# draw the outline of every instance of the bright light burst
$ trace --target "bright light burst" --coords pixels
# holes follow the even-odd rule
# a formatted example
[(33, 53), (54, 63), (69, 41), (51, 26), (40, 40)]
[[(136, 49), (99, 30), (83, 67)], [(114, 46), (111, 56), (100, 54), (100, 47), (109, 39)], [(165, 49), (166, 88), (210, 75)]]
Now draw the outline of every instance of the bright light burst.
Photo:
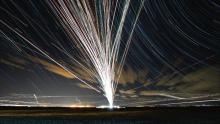
[[(49, 4), (54, 12), (62, 23), (66, 31), (72, 40), (72, 41), (77, 43), (84, 58), (88, 58), (89, 62), (80, 65), (84, 70), (89, 71), (88, 67), (94, 67), (91, 72), (95, 73), (95, 77), (101, 86), (100, 88), (103, 92), (109, 103), (109, 107), (112, 108), (113, 106), (114, 97), (120, 75), (125, 59), (131, 39), (133, 32), (135, 26), (141, 9), (145, 1), (141, 1), (141, 5), (136, 16), (135, 22), (133, 23), (133, 27), (128, 40), (126, 43), (126, 47), (124, 51), (121, 59), (119, 59), (118, 55), (121, 42), (122, 31), (130, 3), (130, 0), (125, 0), (123, 3), (121, 15), (119, 19), (119, 23), (118, 27), (113, 27), (117, 29), (114, 33), (112, 30), (115, 19), (115, 14), (119, 6), (117, 0), (116, 3), (106, 0), (89, 1), (69, 0), (65, 1), (61, 0), (57, 1), (51, 0)], [(116, 70), (116, 64), (119, 63), (119, 66)], [(80, 63), (77, 59), (73, 59), (78, 63)]]
[[(116, 90), (119, 79), (125, 60), (134, 30), (140, 13), (142, 9), (144, 4), (144, 0), (139, 1), (139, 6), (136, 12), (133, 20), (131, 25), (131, 29), (128, 33), (128, 37), (126, 41), (123, 41), (124, 48), (121, 49), (123, 29), (127, 15), (129, 11), (130, 4), (130, 0), (117, 1), (101, 0), (48, 0), (47, 2), (56, 17), (62, 25), (67, 35), (71, 40), (73, 46), (73, 50), (78, 49), (78, 56), (71, 55), (59, 41), (57, 46), (57, 43), (52, 45), (61, 52), (69, 57), (77, 67), (79, 69), (83, 71), (91, 77), (97, 84), (98, 82), (99, 87), (95, 87), (94, 83), (82, 78), (83, 76), (78, 72), (58, 61), (47, 53), (47, 51), (41, 48), (29, 39), (25, 35), (14, 29), (9, 25), (5, 22), (1, 20), (0, 22), (22, 39), (29, 45), (33, 47), (36, 51), (62, 68), (77, 79), (79, 80), (90, 88), (98, 92), (103, 92), (104, 96), (107, 98), (110, 108), (114, 107), (113, 103)], [(122, 52), (121, 56), (118, 54)]]
[[(56, 106), (70, 107), (63, 99), (73, 100), (73, 107), (83, 107), (78, 100), (73, 99), (91, 100), (96, 100), (88, 104), (98, 106), (104, 102), (97, 97), (106, 97), (110, 105), (102, 107), (115, 108), (114, 102), (121, 106), (159, 106), (163, 105), (167, 106), (210, 105), (215, 105), (219, 98), (219, 90), (218, 85), (219, 79), (218, 46), (218, 20), (215, 11), (217, 5), (214, 1), (199, 4), (195, 2), (160, 1), (130, 0), (51, 0), (37, 1), (33, 0), (23, 1), (10, 1), (2, 0), (0, 5), (1, 15), (0, 23), (1, 55), (0, 59), (1, 83), (4, 86), (10, 86), (13, 81), (14, 86), (7, 89), (3, 89), (0, 98), (0, 106)], [(84, 92), (75, 88), (69, 89), (73, 90), (74, 96), (62, 96), (63, 92), (68, 93), (67, 91), (62, 91), (64, 87), (69, 86), (70, 78), (74, 86), (86, 89), (92, 89), (103, 95), (91, 94), (85, 94), (89, 96), (84, 97)], [(127, 68), (123, 69), (128, 50), (132, 40), (135, 42), (131, 49), (129, 59), (126, 63)], [(121, 89), (116, 92), (119, 81)], [(214, 5), (209, 7), (214, 9), (207, 9), (205, 5)], [(2, 96), (6, 93), (10, 93), (13, 91), (12, 95)], [(195, 10), (192, 5), (200, 6)], [(66, 84), (58, 88), (61, 82)], [(48, 92), (52, 93), (56, 96), (47, 95)], [(205, 11), (195, 11), (202, 8)], [(119, 78), (122, 71), (123, 77)], [(20, 88), (25, 90), (20, 93)], [(57, 93), (57, 87), (61, 92)], [(140, 12), (143, 17), (139, 18)], [(25, 93), (31, 91), (30, 95)], [(30, 85), (25, 85), (27, 81)], [(50, 85), (52, 82), (55, 86)], [(48, 83), (47, 87), (43, 87)]]

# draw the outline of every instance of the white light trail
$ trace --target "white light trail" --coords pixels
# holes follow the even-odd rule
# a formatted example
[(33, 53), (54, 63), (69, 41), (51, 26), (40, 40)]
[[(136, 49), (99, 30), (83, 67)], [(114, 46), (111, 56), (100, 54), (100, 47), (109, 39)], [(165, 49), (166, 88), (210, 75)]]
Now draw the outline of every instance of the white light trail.
[[(130, 35), (128, 32), (128, 38), (127, 43), (125, 40), (125, 46), (124, 51), (120, 49), (122, 35), (124, 26), (130, 5), (130, 0), (117, 1), (101, 0), (96, 0), (92, 1), (86, 0), (48, 0), (47, 2), (51, 9), (58, 19), (65, 30), (65, 32), (71, 40), (71, 44), (74, 44), (80, 53), (79, 58), (72, 55), (57, 41), (58, 45), (51, 43), (53, 47), (54, 47), (69, 57), (74, 63), (80, 69), (84, 71), (98, 83), (100, 87), (95, 88), (94, 84), (87, 82), (87, 80), (82, 79), (80, 73), (76, 71), (72, 70), (51, 56), (46, 50), (42, 49), (35, 43), (24, 34), (16, 30), (6, 22), (0, 20), (0, 22), (18, 36), (29, 45), (42, 55), (66, 71), (71, 75), (86, 85), (90, 88), (98, 92), (103, 92), (108, 101), (110, 109), (114, 107), (113, 103), (116, 90), (119, 79), (124, 63), (135, 27), (142, 8), (144, 4), (144, 0), (140, 1), (140, 5), (138, 11), (135, 16), (133, 24), (131, 26), (131, 30)], [(119, 58), (119, 50), (122, 51), (121, 58)], [(14, 40), (10, 42), (14, 44)], [(4, 34), (6, 38), (8, 36)], [(35, 96), (37, 102), (37, 97)]]
[[(119, 61), (118, 55), (121, 42), (121, 37), (125, 20), (127, 15), (130, 4), (130, 0), (125, 0), (122, 9), (120, 18), (118, 22), (119, 24), (116, 31), (112, 33), (113, 22), (114, 24), (115, 14), (118, 6), (118, 2), (117, 0), (115, 6), (112, 5), (111, 1), (94, 1), (95, 10), (93, 12), (91, 8), (91, 4), (87, 1), (71, 0), (65, 0), (67, 1), (62, 0), (56, 1), (50, 0), (48, 3), (57, 17), (62, 23), (64, 28), (70, 37), (75, 43), (79, 45), (84, 58), (88, 58), (90, 62), (88, 64), (92, 63), (92, 65), (87, 65), (88, 69), (90, 66), (95, 67), (92, 70), (96, 79), (100, 85), (103, 92), (109, 103), (109, 107), (112, 108), (117, 85), (119, 81), (115, 79), (116, 73), (118, 79), (124, 63), (125, 57), (127, 53), (130, 42), (141, 8), (143, 7), (144, 1), (141, 1), (141, 4), (139, 10), (135, 19), (131, 33), (129, 36), (129, 40), (126, 44), (125, 52), (121, 55), (123, 56)], [(115, 68), (116, 64), (120, 64), (118, 70)], [(113, 10), (113, 16), (110, 15)], [(84, 65), (83, 69), (87, 70)], [(79, 61), (76, 62), (79, 63)]]

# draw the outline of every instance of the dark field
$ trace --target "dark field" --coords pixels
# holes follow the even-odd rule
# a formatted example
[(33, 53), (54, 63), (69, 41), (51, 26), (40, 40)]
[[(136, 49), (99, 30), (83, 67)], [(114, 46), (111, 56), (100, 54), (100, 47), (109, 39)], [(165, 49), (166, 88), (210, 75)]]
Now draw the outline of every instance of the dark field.
[(176, 124), (176, 123), (181, 124), (220, 124), (220, 107), (183, 107), (179, 108), (171, 107), (162, 108), (158, 107), (133, 108), (124, 108), (111, 110), (109, 109), (85, 108), (68, 108), (46, 107), (0, 107), (0, 124), (12, 124), (16, 123), (21, 124), (55, 124), (68, 124), (70, 123), (79, 124), (135, 124)]

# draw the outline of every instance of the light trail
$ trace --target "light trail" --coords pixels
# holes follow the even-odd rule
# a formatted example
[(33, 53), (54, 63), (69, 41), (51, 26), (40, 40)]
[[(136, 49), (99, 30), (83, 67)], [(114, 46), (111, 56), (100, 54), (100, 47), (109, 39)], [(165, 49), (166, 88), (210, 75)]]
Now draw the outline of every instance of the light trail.
[[(60, 42), (56, 40), (58, 44), (51, 44), (63, 54), (64, 54), (76, 64), (91, 77), (93, 77), (100, 87), (95, 88), (92, 84), (82, 79), (80, 73), (75, 72), (66, 66), (59, 62), (45, 51), (45, 50), (39, 47), (21, 32), (19, 32), (2, 20), (0, 22), (22, 39), (29, 45), (31, 45), (38, 52), (44, 56), (48, 59), (56, 64), (66, 71), (71, 75), (85, 84), (90, 88), (98, 92), (102, 91), (107, 99), (109, 103), (109, 107), (112, 108), (113, 106), (114, 96), (116, 92), (117, 86), (120, 76), (128, 51), (136, 24), (141, 11), (144, 4), (144, 0), (140, 1), (140, 5), (138, 10), (134, 18), (133, 25), (132, 23), (131, 31), (128, 35), (128, 39), (125, 43), (125, 47), (121, 58), (119, 58), (119, 54), (120, 46), (122, 43), (122, 38), (121, 40), (124, 25), (130, 5), (131, 0), (117, 1), (113, 2), (109, 1), (103, 1), (101, 0), (93, 1), (94, 3), (88, 1), (70, 0), (62, 0), (56, 1), (52, 0), (48, 0), (47, 3), (60, 22), (64, 29), (66, 34), (71, 38), (72, 42), (71, 44), (77, 48), (79, 52), (79, 57), (75, 57), (64, 48)], [(19, 10), (29, 20), (29, 16), (17, 6)], [(50, 37), (53, 36), (46, 31), (45, 34)], [(10, 40), (11, 43), (15, 44), (15, 41)], [(116, 27), (115, 23), (119, 23)], [(42, 30), (43, 28), (37, 24)], [(8, 37), (5, 33), (4, 37)], [(118, 68), (116, 68), (116, 64), (118, 64)], [(36, 27), (32, 27), (36, 30)], [(32, 22), (36, 23), (35, 21)]]
[[(184, 102), (207, 100), (212, 100), (214, 96), (219, 92), (219, 64), (218, 60), (219, 56), (218, 30), (216, 28), (220, 22), (214, 11), (210, 11), (213, 6), (208, 9), (203, 5), (214, 5), (209, 1), (204, 4), (199, 4), (192, 2), (192, 7), (188, 2), (178, 1), (116, 0), (48, 0), (35, 2), (34, 0), (20, 2), (18, 1), (2, 1), (0, 5), (1, 14), (0, 25), (1, 51), (0, 64), (12, 67), (21, 70), (29, 73), (28, 80), (36, 91), (36, 95), (28, 95), (26, 94), (0, 98), (16, 104), (28, 104), (18, 102), (29, 99), (35, 102), (30, 104), (37, 105), (46, 99), (60, 99), (65, 98), (72, 99), (81, 98), (84, 92), (80, 92), (74, 96), (40, 96), (46, 89), (41, 87), (40, 83), (53, 82), (54, 85), (61, 82), (67, 82), (63, 87), (67, 86), (69, 81), (60, 79), (59, 76), (73, 80), (74, 86), (93, 90), (101, 94), (89, 94), (83, 97), (91, 99), (98, 103), (104, 102), (105, 98), (100, 102), (95, 99), (103, 98), (102, 94), (107, 98), (110, 107), (116, 106), (112, 102), (118, 105), (125, 104), (124, 101), (129, 103), (126, 105), (157, 105), (161, 104), (174, 105), (178, 102), (178, 104), (189, 104)], [(2, 76), (3, 85), (5, 80), (19, 84), (22, 88), (26, 81), (26, 75), (21, 75), (22, 80), (17, 80), (19, 77), (7, 67), (0, 69)], [(116, 92), (118, 86), (123, 91), (133, 91), (129, 94)], [(50, 92), (53, 93), (53, 87), (49, 87)], [(84, 84), (79, 84), (75, 79), (79, 81)], [(34, 85), (39, 82), (39, 87)], [(69, 89), (75, 91), (75, 87)], [(133, 41), (132, 48), (129, 47)], [(125, 63), (127, 68), (123, 69)], [(192, 8), (193, 4), (197, 9)], [(3, 92), (9, 91), (6, 88)], [(156, 90), (156, 92), (146, 92)], [(140, 93), (146, 91), (144, 95)], [(143, 16), (140, 20), (139, 15)], [(11, 85), (10, 83), (2, 86)], [(199, 9), (204, 11), (195, 11)], [(120, 78), (121, 73), (124, 75)], [(139, 99), (143, 97), (147, 99)]]
[[(128, 11), (130, 4), (130, 0), (125, 0), (123, 5), (118, 27), (116, 27), (117, 30), (113, 33), (112, 29), (115, 19), (115, 14), (118, 6), (118, 1), (116, 1), (115, 7), (108, 1), (94, 1), (95, 10), (93, 12), (91, 9), (91, 4), (87, 1), (78, 1), (80, 0), (73, 1), (69, 0), (65, 1), (62, 0), (58, 1), (49, 0), (48, 3), (55, 14), (62, 24), (68, 35), (76, 44), (80, 46), (80, 50), (84, 58), (88, 59), (87, 65), (79, 64), (86, 71), (92, 68), (95, 78), (101, 87), (100, 88), (103, 92), (109, 103), (109, 107), (112, 108), (113, 106), (114, 97), (120, 75), (131, 40), (132, 35), (137, 22), (138, 17), (142, 8), (144, 4), (142, 0), (131, 31), (123, 53), (121, 59), (119, 59), (119, 51), (121, 42), (121, 38), (124, 24)], [(69, 56), (71, 56), (66, 51), (62, 51)], [(119, 64), (119, 68), (116, 70), (116, 64)], [(77, 60), (73, 59), (77, 63), (81, 63)], [(113, 11), (113, 15), (111, 18), (111, 11)], [(116, 79), (116, 73), (118, 79)]]
[[(101, 87), (96, 88), (81, 78), (79, 73), (75, 72), (69, 68), (57, 61), (46, 52), (35, 44), (21, 33), (17, 31), (10, 26), (4, 21), (0, 20), (0, 22), (26, 42), (29, 46), (30, 45), (35, 48), (35, 50), (59, 66), (66, 71), (71, 75), (85, 84), (90, 88), (98, 92), (102, 91), (107, 99), (109, 103), (109, 107), (112, 108), (115, 94), (117, 86), (124, 63), (131, 41), (132, 36), (139, 16), (141, 11), (144, 4), (144, 0), (140, 4), (138, 11), (135, 17), (129, 37), (125, 45), (124, 51), (121, 58), (119, 58), (119, 53), (123, 28), (130, 4), (130, 0), (126, 0), (122, 3), (121, 3), (123, 7), (119, 6), (119, 1), (116, 1), (115, 5), (108, 1), (100, 1), (98, 0), (93, 3), (95, 7), (94, 11), (91, 10), (92, 5), (87, 1), (78, 1), (66, 0), (68, 1), (61, 0), (57, 1), (49, 0), (47, 2), (65, 30), (67, 34), (71, 39), (73, 45), (77, 45), (77, 47), (81, 54), (79, 58), (74, 57), (58, 42), (59, 45), (51, 44), (58, 50), (66, 55), (83, 70), (96, 80)], [(119, 19), (115, 17), (117, 12), (121, 13)], [(118, 68), (116, 68), (116, 64), (120, 64)], [(113, 32), (113, 27), (118, 30), (114, 31)], [(113, 25), (117, 22), (118, 26)], [(10, 42), (14, 44), (14, 40)], [(121, 11), (117, 10), (121, 8)], [(47, 33), (49, 37), (52, 37)], [(6, 37), (8, 36), (4, 34)]]

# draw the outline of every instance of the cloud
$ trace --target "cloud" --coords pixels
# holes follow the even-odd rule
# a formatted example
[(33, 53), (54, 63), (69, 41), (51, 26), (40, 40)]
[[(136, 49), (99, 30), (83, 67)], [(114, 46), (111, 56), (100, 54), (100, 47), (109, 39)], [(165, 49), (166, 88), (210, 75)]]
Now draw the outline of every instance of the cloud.
[(42, 59), (31, 56), (29, 56), (29, 58), (32, 62), (40, 64), (47, 70), (50, 72), (52, 72), (58, 75), (63, 76), (63, 77), (72, 79), (75, 78), (74, 76), (70, 74), (70, 73), (59, 66), (55, 64), (49, 62)]
[(179, 76), (171, 77), (168, 75), (160, 78), (160, 80), (154, 85), (160, 87), (162, 86), (167, 87), (172, 92), (192, 93), (219, 93), (220, 89), (220, 73), (217, 69), (210, 67), (205, 67), (207, 68), (202, 68), (188, 73), (183, 76), (177, 75)]
[(145, 96), (162, 96), (176, 99), (185, 99), (183, 98), (178, 96), (172, 95), (173, 94), (168, 92), (164, 91), (166, 92), (162, 91), (142, 91), (141, 90), (140, 95)]
[(213, 93), (219, 93), (220, 91), (220, 72), (217, 70), (210, 67), (209, 68), (207, 67), (188, 74), (183, 77), (182, 78), (180, 81), (182, 84), (177, 85), (175, 89), (179, 91), (185, 92), (200, 93), (208, 93), (206, 92)]
[(21, 59), (14, 57), (10, 56), (6, 59), (0, 59), (0, 63), (3, 63), (4, 64), (15, 68), (22, 69), (22, 70), (25, 69), (25, 61)]
[(93, 89), (88, 86), (82, 83), (77, 83), (77, 87), (78, 85), (80, 88), (89, 89)]
[(119, 84), (125, 85), (130, 83), (131, 84), (136, 83), (134, 82), (145, 83), (147, 82), (146, 78), (148, 73), (149, 72), (145, 69), (134, 70), (134, 69), (130, 67), (127, 67), (123, 69), (119, 79)]
[(132, 95), (136, 94), (136, 91), (133, 89), (129, 90), (119, 90), (119, 94), (120, 93), (124, 95)]
[[(92, 69), (88, 69), (86, 70), (79, 67), (73, 67), (75, 66), (70, 67), (72, 72), (74, 75), (73, 75), (72, 75), (67, 71), (61, 67), (54, 63), (50, 61), (40, 58), (31, 55), (27, 55), (27, 56), (23, 58), (19, 58), (12, 56), (6, 59), (1, 59), (0, 62), (19, 69), (30, 69), (25, 67), (27, 67), (31, 64), (37, 64), (41, 65), (44, 69), (57, 75), (67, 78), (72, 79), (76, 78), (77, 77), (73, 76), (76, 75), (80, 78), (91, 83), (97, 83), (97, 79), (96, 78), (97, 74)], [(133, 68), (128, 66), (129, 67), (123, 68), (123, 69), (119, 79), (119, 84), (124, 85), (133, 84), (136, 82), (142, 83), (145, 84), (149, 84), (146, 79), (146, 77), (148, 73), (149, 72), (145, 69), (134, 70)], [(117, 71), (117, 66), (115, 68)], [(117, 77), (119, 75), (116, 75), (116, 79)]]

